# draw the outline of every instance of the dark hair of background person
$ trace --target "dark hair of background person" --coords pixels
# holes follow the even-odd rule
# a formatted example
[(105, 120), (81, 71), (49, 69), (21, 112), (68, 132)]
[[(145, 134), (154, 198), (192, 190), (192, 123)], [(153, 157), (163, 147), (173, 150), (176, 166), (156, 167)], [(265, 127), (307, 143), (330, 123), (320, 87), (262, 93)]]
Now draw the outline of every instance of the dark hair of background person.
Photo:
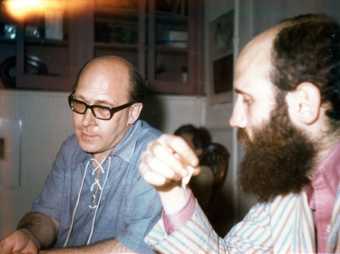
[(340, 25), (333, 19), (325, 15), (306, 14), (282, 21), (283, 28), (278, 33), (273, 43), (272, 57), (273, 69), (271, 78), (273, 82), (281, 91), (285, 92), (294, 90), (297, 86), (303, 82), (310, 82), (317, 86), (320, 90), (322, 103), (328, 103), (330, 107), (326, 112), (330, 122), (331, 131), (336, 131), (340, 126)]
[(221, 144), (212, 141), (211, 135), (207, 129), (203, 127), (198, 127), (198, 128), (191, 124), (186, 124), (181, 126), (175, 130), (174, 135), (181, 136), (185, 134), (189, 134), (192, 136), (192, 140), (193, 144), (196, 149), (201, 149), (202, 153), (200, 157), (200, 165), (208, 166), (212, 171), (214, 175), (216, 182), (215, 184), (219, 185), (224, 183), (225, 177), (227, 172), (229, 159), (230, 155), (226, 147)]
[[(221, 144), (212, 141), (211, 135), (207, 129), (203, 127), (196, 127), (191, 124), (185, 124), (177, 128), (174, 132), (175, 135), (182, 136), (189, 135), (195, 150), (200, 150), (200, 154), (198, 156), (200, 161), (200, 165), (212, 172), (213, 180), (208, 186), (204, 186), (200, 180), (196, 181), (198, 176), (193, 177), (189, 184), (195, 196), (201, 205), (216, 232), (223, 238), (232, 223), (229, 218), (232, 218), (232, 204), (230, 195), (223, 190), (224, 183), (228, 173), (230, 155), (227, 148)], [(226, 216), (226, 207), (228, 212), (231, 216)]]
[(179, 126), (174, 132), (174, 134), (179, 136), (186, 133), (193, 134), (194, 134), (194, 133), (196, 129), (196, 127), (194, 125), (190, 124), (186, 124)]
[(231, 196), (223, 190), (228, 171), (230, 155), (227, 148), (223, 145), (215, 142), (212, 142), (203, 153), (200, 162), (201, 166), (206, 166), (212, 171), (214, 178), (211, 188), (211, 192), (209, 201), (205, 211), (209, 220), (217, 233), (222, 237), (225, 235), (229, 228), (232, 223), (230, 220), (229, 216), (226, 216), (226, 210), (228, 215), (232, 215), (232, 209)]
[(184, 134), (188, 134), (192, 135), (192, 142), (194, 146), (196, 149), (200, 149), (203, 151), (208, 147), (212, 140), (211, 136), (209, 132), (206, 128), (202, 127), (195, 127), (194, 125), (190, 124), (186, 124), (181, 126), (175, 130), (174, 134), (180, 136)]
[(204, 165), (210, 167), (213, 172), (215, 181), (214, 183), (214, 187), (217, 188), (224, 184), (225, 178), (227, 174), (229, 162), (229, 159), (230, 155), (226, 147), (221, 144), (214, 142), (213, 142), (206, 148), (202, 156), (202, 160), (200, 162), (201, 165)]

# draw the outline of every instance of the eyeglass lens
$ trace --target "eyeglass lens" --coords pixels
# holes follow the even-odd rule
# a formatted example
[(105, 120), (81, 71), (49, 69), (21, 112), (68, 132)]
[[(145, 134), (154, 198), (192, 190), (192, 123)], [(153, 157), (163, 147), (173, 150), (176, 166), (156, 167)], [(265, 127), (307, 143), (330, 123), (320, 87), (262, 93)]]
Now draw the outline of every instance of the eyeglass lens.
[(80, 114), (85, 114), (88, 108), (90, 108), (92, 113), (97, 119), (106, 120), (110, 120), (115, 112), (117, 112), (132, 105), (135, 102), (130, 102), (117, 107), (111, 108), (105, 106), (95, 105), (89, 105), (86, 103), (82, 101), (75, 99), (72, 95), (70, 96), (69, 97), (69, 105), (72, 111), (73, 111)]

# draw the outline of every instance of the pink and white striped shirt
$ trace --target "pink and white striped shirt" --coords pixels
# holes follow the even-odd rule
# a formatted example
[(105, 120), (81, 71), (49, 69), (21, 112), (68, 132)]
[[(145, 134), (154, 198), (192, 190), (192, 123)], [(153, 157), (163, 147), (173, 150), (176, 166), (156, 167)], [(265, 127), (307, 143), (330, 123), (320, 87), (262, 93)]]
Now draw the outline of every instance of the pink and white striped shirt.
[(335, 148), (324, 161), (320, 164), (316, 170), (311, 182), (311, 185), (306, 188), (308, 199), (309, 205), (313, 213), (314, 224), (316, 229), (316, 243), (318, 253), (326, 253), (327, 241), (330, 229), (329, 225), (331, 221), (332, 211), (335, 202), (336, 196), (337, 187), (339, 183), (340, 179), (340, 143)]
[[(188, 253), (196, 254), (203, 253), (284, 253), (318, 253), (334, 253), (335, 246), (339, 245), (340, 233), (340, 187), (339, 183), (340, 161), (340, 146), (338, 146), (334, 153), (319, 166), (318, 171), (311, 183), (318, 190), (313, 195), (319, 195), (318, 189), (319, 177), (328, 178), (326, 190), (330, 188), (331, 198), (325, 197), (329, 200), (327, 207), (320, 209), (320, 217), (327, 220), (321, 220), (312, 213), (310, 198), (308, 200), (306, 190), (300, 193), (276, 197), (272, 202), (255, 204), (242, 221), (234, 226), (228, 234), (222, 239), (215, 232), (194, 197), (191, 195), (185, 207), (176, 216), (169, 216), (163, 213), (162, 218), (151, 231), (146, 238), (146, 242), (162, 253), (169, 253), (173, 254)], [(323, 237), (324, 243), (321, 248), (316, 246), (316, 238)], [(318, 230), (319, 234), (315, 235), (315, 225)], [(323, 231), (325, 224), (327, 230)], [(326, 252), (326, 244), (329, 248)]]

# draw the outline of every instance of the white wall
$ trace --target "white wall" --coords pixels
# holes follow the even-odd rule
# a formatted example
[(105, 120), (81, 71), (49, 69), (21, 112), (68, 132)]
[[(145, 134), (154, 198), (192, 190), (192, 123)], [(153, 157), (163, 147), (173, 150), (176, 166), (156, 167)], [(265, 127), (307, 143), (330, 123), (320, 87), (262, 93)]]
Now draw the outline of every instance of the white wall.
[[(60, 145), (67, 136), (72, 133), (72, 127), (70, 110), (67, 105), (67, 94), (56, 92), (18, 91), (0, 90), (0, 119), (22, 120), (22, 130), (21, 147), (18, 148), (20, 155), (21, 164), (19, 178), (20, 186), (10, 187), (1, 185), (1, 182), (6, 180), (6, 178), (0, 179), (0, 237), (14, 229), (19, 218), (30, 209), (32, 201), (40, 191)], [(201, 97), (177, 96), (157, 96), (158, 104), (146, 105), (147, 110), (152, 110), (148, 113), (154, 117), (150, 122), (162, 120), (161, 128), (168, 132), (173, 132), (179, 125), (190, 122), (199, 125), (203, 125), (205, 98)], [(8, 174), (4, 170), (0, 168), (1, 176)]]
[[(0, 119), (21, 120), (22, 124), (21, 147), (17, 148), (20, 154), (20, 172), (19, 179), (20, 185), (11, 188), (1, 185), (0, 200), (1, 204), (0, 215), (0, 235), (13, 228), (17, 221), (30, 207), (32, 199), (36, 196), (40, 189), (49, 170), (58, 148), (65, 137), (71, 133), (71, 129), (70, 114), (66, 102), (66, 95), (61, 93), (36, 92), (22, 91), (14, 91), (0, 90)], [(5, 170), (0, 168), (1, 171)]]
[(153, 98), (148, 100), (145, 104), (144, 109), (145, 116), (144, 117), (149, 123), (165, 132), (169, 133), (173, 133), (180, 125), (190, 123), (200, 126), (205, 124), (205, 112), (206, 98), (201, 96), (180, 96), (162, 95), (158, 95)]

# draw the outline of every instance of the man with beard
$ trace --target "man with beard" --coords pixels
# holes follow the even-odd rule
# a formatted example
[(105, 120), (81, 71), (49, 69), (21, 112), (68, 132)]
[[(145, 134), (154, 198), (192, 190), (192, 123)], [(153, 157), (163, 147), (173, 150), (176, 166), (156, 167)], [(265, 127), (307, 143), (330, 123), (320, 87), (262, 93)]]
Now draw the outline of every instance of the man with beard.
[(163, 216), (147, 237), (147, 242), (162, 253), (311, 253), (340, 252), (340, 121), (340, 27), (332, 18), (322, 15), (309, 14), (288, 19), (254, 38), (242, 51), (236, 62), (234, 88), (237, 96), (230, 122), (231, 126), (238, 128), (238, 138), (245, 147), (245, 156), (240, 167), (240, 182), (243, 189), (258, 196), (258, 203), (252, 207), (245, 218), (231, 229), (223, 239), (218, 238), (189, 189), (180, 187), (180, 183), (185, 183), (192, 174), (199, 174), (198, 159), (182, 139), (169, 135), (164, 135), (150, 144), (143, 157), (140, 169), (144, 178), (158, 190), (163, 206)]

